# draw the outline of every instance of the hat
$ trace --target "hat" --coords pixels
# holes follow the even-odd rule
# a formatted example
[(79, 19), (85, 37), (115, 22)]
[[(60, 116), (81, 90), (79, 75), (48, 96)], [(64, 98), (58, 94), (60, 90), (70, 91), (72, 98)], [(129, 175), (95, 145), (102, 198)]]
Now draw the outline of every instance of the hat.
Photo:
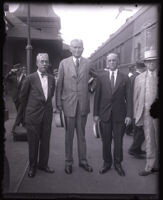
[(149, 51), (145, 51), (144, 54), (144, 60), (153, 60), (157, 59), (157, 55), (156, 50), (147, 50)]
[(96, 138), (100, 138), (101, 136), (100, 126), (100, 122), (98, 121), (99, 122), (94, 122), (93, 125), (93, 133)]
[(62, 111), (60, 112), (55, 112), (54, 115), (54, 119), (56, 127), (65, 127), (65, 121), (63, 112)]

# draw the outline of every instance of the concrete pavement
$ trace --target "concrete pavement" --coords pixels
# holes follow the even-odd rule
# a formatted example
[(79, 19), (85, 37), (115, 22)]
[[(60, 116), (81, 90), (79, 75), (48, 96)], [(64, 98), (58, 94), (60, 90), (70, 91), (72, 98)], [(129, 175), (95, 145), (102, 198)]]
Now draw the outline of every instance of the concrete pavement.
[(123, 146), (124, 150), (124, 160), (122, 165), (126, 173), (125, 178), (118, 175), (113, 166), (110, 171), (103, 175), (99, 174), (99, 170), (102, 165), (102, 146), (101, 139), (94, 138), (92, 126), (92, 111), (89, 115), (86, 128), (87, 154), (89, 163), (93, 168), (93, 172), (89, 173), (78, 167), (78, 162), (76, 134), (74, 140), (74, 158), (73, 173), (70, 175), (65, 174), (64, 169), (64, 128), (56, 128), (53, 120), (52, 127), (50, 153), (49, 166), (55, 169), (55, 174), (46, 174), (45, 172), (38, 170), (34, 178), (28, 178), (26, 169), (28, 164), (28, 149), (27, 142), (14, 142), (10, 133), (15, 114), (10, 115), (10, 119), (6, 123), (6, 128), (7, 132), (6, 137), (6, 153), (9, 161), (11, 178), (10, 176), (10, 192), (13, 193), (26, 194), (30, 193), (37, 194), (35, 193), (42, 194), (44, 193), (49, 194), (96, 194), (98, 195), (103, 194), (152, 194), (158, 194), (158, 173), (153, 174), (146, 177), (142, 177), (138, 175), (138, 171), (144, 169), (145, 164), (145, 160), (139, 160), (134, 158), (128, 154), (128, 149), (132, 141), (132, 136), (124, 135), (124, 142)]

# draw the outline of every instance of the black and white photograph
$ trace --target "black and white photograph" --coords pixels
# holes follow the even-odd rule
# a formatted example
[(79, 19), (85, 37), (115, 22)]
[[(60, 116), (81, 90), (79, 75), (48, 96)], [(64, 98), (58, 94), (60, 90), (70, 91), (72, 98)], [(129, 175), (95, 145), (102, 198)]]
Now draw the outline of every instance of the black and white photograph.
[(159, 199), (159, 89), (159, 74), (160, 54), (159, 50), (160, 4), (154, 4), (128, 3), (116, 4), (77, 3), (33, 2), (23, 1), (18, 2), (4, 1), (3, 6), (4, 33), (2, 66), (4, 117), (4, 154), (2, 188), (2, 197), (7, 198), (48, 198), (53, 199), (57, 198), (124, 199)]

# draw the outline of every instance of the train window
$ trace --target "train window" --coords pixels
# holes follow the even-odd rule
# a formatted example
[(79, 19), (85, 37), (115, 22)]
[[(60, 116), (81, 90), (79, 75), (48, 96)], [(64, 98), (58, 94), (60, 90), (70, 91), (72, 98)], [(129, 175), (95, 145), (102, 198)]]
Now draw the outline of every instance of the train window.
[(158, 40), (157, 35), (157, 26), (155, 25), (151, 26), (150, 27), (146, 29), (146, 35), (145, 33), (146, 37), (146, 50), (158, 49), (157, 48), (157, 38)]

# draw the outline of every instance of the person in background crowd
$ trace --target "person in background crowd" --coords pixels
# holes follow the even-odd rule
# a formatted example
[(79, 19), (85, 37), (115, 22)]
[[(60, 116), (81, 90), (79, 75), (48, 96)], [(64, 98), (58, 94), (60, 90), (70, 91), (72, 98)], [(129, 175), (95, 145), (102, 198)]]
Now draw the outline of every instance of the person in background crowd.
[[(141, 147), (145, 139), (144, 133), (143, 126), (136, 126), (133, 117), (132, 120), (132, 124), (130, 125), (133, 132), (133, 142), (129, 149), (129, 151), (128, 151), (130, 155), (134, 156), (134, 157), (139, 159), (144, 158), (145, 151), (142, 150)], [(135, 78), (146, 70), (146, 66), (145, 65), (142, 61), (138, 61), (137, 63), (136, 61), (136, 70), (134, 74), (130, 77), (131, 82), (132, 94), (133, 96), (134, 88), (134, 84)], [(134, 101), (133, 104), (134, 106)], [(133, 100), (133, 97), (132, 98)]]
[(103, 150), (103, 165), (99, 172), (100, 174), (104, 174), (111, 168), (112, 164), (112, 155), (111, 151), (112, 137), (114, 140), (114, 156), (113, 154), (114, 161), (114, 165), (115, 169), (120, 176), (125, 176), (125, 173), (120, 163), (123, 161), (123, 138), (125, 131), (125, 126), (127, 126), (131, 123), (132, 109), (132, 102), (131, 87), (129, 78), (127, 75), (123, 74), (117, 69), (118, 65), (118, 55), (114, 53), (110, 53), (107, 57), (107, 68), (110, 70), (105, 71), (100, 75), (97, 78), (95, 94), (94, 105), (94, 112), (93, 110), (94, 121), (96, 122), (100, 120), (101, 133)]
[(89, 61), (82, 57), (83, 49), (83, 44), (82, 40), (76, 39), (71, 40), (70, 49), (72, 53), (72, 56), (65, 59), (61, 61), (59, 68), (57, 84), (56, 93), (56, 105), (59, 110), (63, 110), (64, 113), (66, 126), (65, 129), (65, 171), (68, 175), (72, 173), (73, 156), (73, 146), (74, 130), (76, 129), (77, 138), (78, 146), (78, 150), (79, 166), (85, 170), (89, 172), (93, 171), (92, 167), (88, 163), (86, 153), (86, 149), (85, 128), (87, 120), (87, 116), (90, 111), (90, 104), (88, 88), (88, 83), (90, 76), (89, 77), (90, 72)]
[[(18, 112), (20, 104), (20, 96), (21, 88), (23, 84), (25, 78), (27, 74), (27, 72), (26, 67), (22, 66), (24, 67), (16, 69), (11, 69), (11, 70), (6, 76), (6, 81), (7, 81), (11, 84), (12, 88), (11, 94), (12, 94), (13, 101), (14, 101), (17, 112)], [(18, 114), (17, 116), (12, 129), (12, 132), (14, 132), (16, 126), (20, 125), (21, 123), (24, 127), (24, 119), (23, 114), (21, 118), (20, 118)]]
[(145, 169), (139, 172), (140, 177), (141, 176), (146, 176), (158, 170), (158, 119), (153, 118), (150, 114), (151, 105), (152, 105), (157, 97), (157, 93), (158, 81), (157, 72), (158, 68), (157, 57), (155, 50), (145, 51), (144, 61), (147, 68), (147, 70), (138, 76), (136, 77), (134, 87), (134, 113), (135, 125), (138, 126), (143, 126), (144, 130), (145, 137), (146, 151), (146, 162)]
[(134, 75), (136, 68), (136, 67), (137, 66), (133, 65), (129, 67), (129, 71), (128, 76), (129, 78)]
[[(47, 53), (38, 53), (36, 60), (36, 64), (38, 68), (37, 72), (35, 72), (26, 77), (21, 90), (20, 101), (21, 99), (20, 110), (19, 114), (25, 113), (25, 126), (27, 130), (27, 135), (29, 147), (29, 166), (28, 177), (35, 177), (37, 167), (42, 170), (48, 173), (54, 173), (54, 170), (50, 169), (48, 165), (49, 153), (49, 147), (51, 130), (52, 116), (53, 112), (52, 103), (52, 98), (54, 94), (55, 86), (55, 81), (52, 75), (48, 74), (47, 70), (49, 63), (49, 57)], [(39, 154), (39, 159), (37, 158)]]

